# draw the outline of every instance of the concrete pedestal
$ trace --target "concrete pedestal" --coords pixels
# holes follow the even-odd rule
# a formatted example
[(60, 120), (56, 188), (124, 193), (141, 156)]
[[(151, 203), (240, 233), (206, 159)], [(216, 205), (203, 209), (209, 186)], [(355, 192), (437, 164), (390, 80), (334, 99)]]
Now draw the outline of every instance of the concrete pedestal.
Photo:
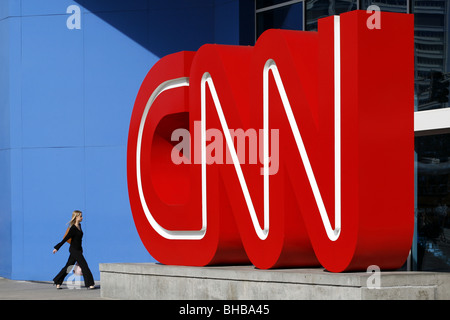
[(264, 270), (256, 269), (252, 266), (228, 266), (200, 267), (168, 266), (155, 263), (104, 263), (100, 265), (101, 283), (101, 296), (106, 298), (127, 299), (136, 299), (195, 300), (220, 299), (233, 300), (238, 299), (254, 300), (327, 299), (450, 299), (450, 273), (418, 272), (395, 271), (391, 272), (382, 272), (377, 275), (365, 272), (333, 274), (322, 269), (286, 269)]

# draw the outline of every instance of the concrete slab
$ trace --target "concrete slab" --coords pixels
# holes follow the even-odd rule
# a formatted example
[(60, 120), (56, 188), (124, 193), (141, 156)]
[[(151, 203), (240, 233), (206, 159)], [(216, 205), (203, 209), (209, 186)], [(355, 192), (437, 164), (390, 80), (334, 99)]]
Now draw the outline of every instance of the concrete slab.
[(62, 289), (58, 290), (53, 286), (52, 282), (22, 281), (13, 280), (2, 278), (0, 278), (0, 300), (98, 300), (102, 299), (100, 296), (100, 283), (96, 280), (96, 289), (92, 290), (88, 290), (84, 288), (84, 284), (79, 285), (76, 283), (63, 283)]
[(225, 266), (203, 267), (168, 266), (155, 263), (104, 263), (100, 265), (101, 283), (101, 297), (120, 299), (174, 299), (178, 300), (193, 299), (259, 300), (322, 299), (350, 299), (354, 300), (371, 299), (450, 299), (450, 273), (417, 272), (395, 271), (378, 273), (378, 280), (374, 281), (374, 274), (365, 272), (349, 273), (330, 273), (323, 269), (286, 269), (264, 270), (256, 269), (252, 266)]

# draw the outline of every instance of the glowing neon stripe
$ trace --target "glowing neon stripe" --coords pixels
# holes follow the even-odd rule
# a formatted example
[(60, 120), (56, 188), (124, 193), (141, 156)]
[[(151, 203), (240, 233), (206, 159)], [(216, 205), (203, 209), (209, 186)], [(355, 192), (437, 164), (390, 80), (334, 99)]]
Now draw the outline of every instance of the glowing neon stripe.
[(169, 90), (186, 86), (189, 86), (189, 78), (184, 77), (167, 81), (158, 86), (151, 95), (144, 110), (140, 123), (136, 151), (136, 171), (138, 191), (142, 207), (147, 219), (155, 231), (163, 237), (167, 239), (176, 240), (198, 240), (203, 238), (206, 232), (206, 211), (202, 211), (202, 228), (199, 230), (176, 231), (172, 230), (168, 230), (164, 228), (155, 220), (148, 207), (143, 192), (141, 176), (141, 153), (142, 137), (146, 119), (149, 111), (153, 103), (162, 92)]
[(335, 137), (334, 142), (335, 152), (335, 228), (332, 227), (319, 189), (299, 130), (288, 98), (275, 61), (269, 59), (264, 66), (263, 79), (263, 129), (264, 185), (264, 228), (260, 226), (236, 152), (220, 102), (211, 77), (208, 72), (203, 75), (201, 86), (202, 148), (202, 188), (203, 210), (206, 210), (206, 126), (205, 83), (208, 83), (211, 93), (235, 168), (254, 228), (261, 241), (267, 238), (269, 231), (269, 165), (269, 84), (268, 77), (270, 70), (273, 74), (279, 93), (307, 175), (324, 226), (328, 237), (332, 241), (336, 241), (339, 237), (341, 229), (341, 114), (340, 38), (340, 23), (339, 16), (334, 16), (334, 95), (335, 101), (334, 105), (335, 113), (334, 117)]

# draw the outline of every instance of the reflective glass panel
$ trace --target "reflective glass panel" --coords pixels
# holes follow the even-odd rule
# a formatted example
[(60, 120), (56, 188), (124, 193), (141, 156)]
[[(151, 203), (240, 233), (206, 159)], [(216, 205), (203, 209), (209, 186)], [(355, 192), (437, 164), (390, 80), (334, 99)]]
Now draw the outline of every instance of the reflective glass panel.
[(416, 214), (417, 242), (416, 255), (414, 259), (415, 264), (414, 269), (432, 271), (450, 271), (450, 153), (450, 134), (441, 134), (428, 136), (416, 137), (415, 141), (417, 180), (417, 205)]
[(377, 5), (380, 9), (382, 11), (392, 12), (407, 13), (407, 0), (362, 0), (360, 9), (362, 10), (366, 10), (368, 6), (373, 5)]
[(335, 1), (327, 0), (306, 0), (306, 31), (317, 31), (317, 25), (318, 19), (326, 17), (337, 14), (339, 14), (357, 9), (357, 0), (339, 0)]
[(449, 1), (416, 1), (413, 2), (413, 9), (415, 21), (415, 90), (416, 110), (427, 110), (448, 107), (449, 83), (448, 51), (449, 35), (448, 31), (449, 19)]

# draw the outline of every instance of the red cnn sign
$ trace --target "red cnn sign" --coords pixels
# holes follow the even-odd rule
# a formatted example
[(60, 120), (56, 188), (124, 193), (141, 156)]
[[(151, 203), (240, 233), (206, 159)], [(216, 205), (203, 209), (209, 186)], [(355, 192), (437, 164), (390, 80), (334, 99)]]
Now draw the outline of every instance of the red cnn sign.
[(164, 57), (149, 71), (137, 95), (130, 123), (127, 160), (129, 197), (134, 220), (142, 242), (153, 257), (163, 264), (196, 266), (252, 263), (258, 268), (322, 266), (330, 271), (366, 270), (369, 265), (377, 265), (382, 269), (400, 268), (408, 256), (412, 240), (414, 221), (413, 113), (414, 97), (413, 15), (379, 12), (377, 28), (369, 28), (370, 15), (363, 10), (320, 19), (318, 32), (268, 30), (260, 37), (254, 47), (244, 46), (204, 45), (196, 52), (181, 52)]

